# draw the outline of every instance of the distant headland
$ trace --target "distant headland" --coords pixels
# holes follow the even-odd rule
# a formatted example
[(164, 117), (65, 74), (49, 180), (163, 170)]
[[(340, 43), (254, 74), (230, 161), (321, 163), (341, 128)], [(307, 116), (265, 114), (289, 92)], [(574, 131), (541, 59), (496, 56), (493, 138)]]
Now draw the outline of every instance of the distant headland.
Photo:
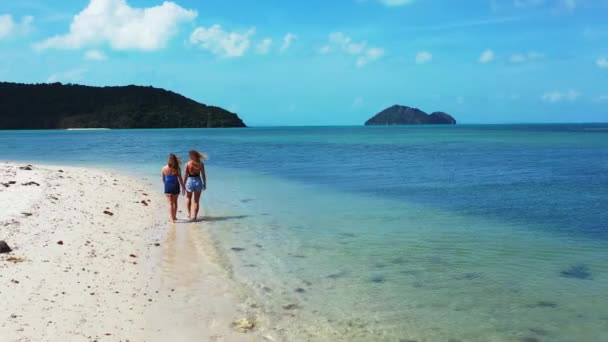
[(204, 128), (247, 127), (236, 114), (219, 107), (205, 105), (173, 92), (153, 87), (135, 86), (97, 87), (69, 84), (54, 83), (50, 84), (21, 84), (0, 82), (0, 129), (67, 129), (100, 128), (118, 129), (125, 128)]
[(416, 108), (398, 105), (394, 105), (382, 111), (364, 123), (366, 126), (377, 125), (432, 125), (439, 124), (456, 125), (456, 120), (450, 115), (443, 112), (435, 112), (430, 115)]

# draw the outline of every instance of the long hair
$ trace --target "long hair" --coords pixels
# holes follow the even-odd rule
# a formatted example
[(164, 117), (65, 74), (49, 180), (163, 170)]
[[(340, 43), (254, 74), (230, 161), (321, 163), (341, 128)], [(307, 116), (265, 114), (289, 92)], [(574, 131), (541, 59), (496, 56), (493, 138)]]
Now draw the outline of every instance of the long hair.
[(194, 150), (190, 150), (189, 153), (190, 161), (191, 159), (192, 163), (198, 167), (202, 166), (201, 165), (201, 160), (205, 160), (209, 157), (206, 154), (198, 152), (199, 151)]
[(181, 159), (179, 158), (174, 154), (169, 154), (168, 160), (167, 163), (168, 167), (175, 173), (179, 174), (180, 172)]

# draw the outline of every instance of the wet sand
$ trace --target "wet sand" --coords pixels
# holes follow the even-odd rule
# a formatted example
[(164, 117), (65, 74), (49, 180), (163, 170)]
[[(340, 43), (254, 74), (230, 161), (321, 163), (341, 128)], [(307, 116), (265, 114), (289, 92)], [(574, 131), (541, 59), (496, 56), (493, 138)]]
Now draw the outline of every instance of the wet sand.
[[(255, 341), (275, 339), (264, 333), (264, 322), (246, 302), (246, 297), (231, 280), (226, 271), (208, 257), (213, 251), (212, 245), (200, 237), (200, 224), (169, 223), (164, 196), (146, 182), (101, 170), (70, 167), (3, 163), (0, 168), (0, 240), (5, 240), (14, 251), (0, 255), (0, 304), (1, 308), (0, 333), (2, 341)], [(257, 323), (255, 328), (245, 331), (234, 326), (234, 322), (244, 318)]]

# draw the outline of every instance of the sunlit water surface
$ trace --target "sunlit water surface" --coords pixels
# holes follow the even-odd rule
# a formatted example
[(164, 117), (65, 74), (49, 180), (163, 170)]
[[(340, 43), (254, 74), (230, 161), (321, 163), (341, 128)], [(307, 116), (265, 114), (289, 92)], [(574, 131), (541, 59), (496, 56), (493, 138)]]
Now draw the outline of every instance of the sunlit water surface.
[(608, 333), (608, 125), (525, 125), (465, 126), (452, 127), (257, 128), (225, 130), (195, 130), (29, 131), (0, 133), (0, 159), (99, 166), (134, 174), (160, 184), (159, 171), (170, 151), (186, 157), (188, 148), (196, 148), (209, 153), (208, 169), (209, 185), (203, 199), (207, 221), (196, 224), (201, 234), (212, 238), (217, 261), (254, 295), (254, 300), (282, 334), (294, 340), (497, 341), (607, 341)]

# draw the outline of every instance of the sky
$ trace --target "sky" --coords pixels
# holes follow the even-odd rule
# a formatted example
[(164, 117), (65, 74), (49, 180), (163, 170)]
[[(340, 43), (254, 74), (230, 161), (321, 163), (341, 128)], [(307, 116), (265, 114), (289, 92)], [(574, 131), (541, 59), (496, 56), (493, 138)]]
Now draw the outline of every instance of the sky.
[(137, 84), (168, 89), (205, 104), (220, 106), (236, 113), (249, 125), (358, 125), (388, 106), (400, 104), (419, 108), (427, 112), (446, 111), (463, 123), (608, 122), (608, 0), (311, 0), (307, 1), (263, 0), (81, 0), (44, 1), (38, 0), (0, 0), (0, 81), (27, 83), (63, 82), (100, 86)]

